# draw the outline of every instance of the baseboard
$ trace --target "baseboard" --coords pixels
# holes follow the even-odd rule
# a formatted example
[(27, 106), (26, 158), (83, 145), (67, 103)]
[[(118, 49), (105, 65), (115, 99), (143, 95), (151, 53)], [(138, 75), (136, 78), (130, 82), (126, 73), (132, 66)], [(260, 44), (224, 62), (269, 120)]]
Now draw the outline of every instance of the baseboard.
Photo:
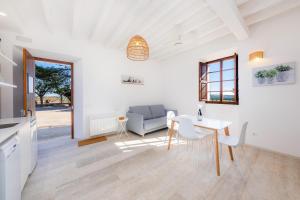
[(299, 157), (285, 153), (280, 152), (273, 150), (265, 148), (258, 146), (257, 146), (250, 144), (245, 144), (245, 146), (247, 146), (261, 150), (268, 152), (273, 153), (284, 156), (288, 157), (293, 159), (300, 160), (300, 157)]
[(105, 136), (96, 136), (92, 137), (86, 139), (80, 140), (78, 141), (78, 145), (79, 147), (87, 145), (96, 143), (104, 141), (108, 140), (107, 139), (107, 137)]

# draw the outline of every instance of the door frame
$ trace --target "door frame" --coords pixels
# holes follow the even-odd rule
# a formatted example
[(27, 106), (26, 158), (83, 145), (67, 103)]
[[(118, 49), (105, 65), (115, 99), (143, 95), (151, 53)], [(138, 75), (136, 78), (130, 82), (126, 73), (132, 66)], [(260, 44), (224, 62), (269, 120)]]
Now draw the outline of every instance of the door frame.
[(74, 64), (75, 63), (66, 61), (51, 59), (39, 57), (35, 57), (33, 56), (34, 61), (41, 61), (55, 63), (62, 64), (66, 64), (71, 66), (71, 139), (74, 139)]

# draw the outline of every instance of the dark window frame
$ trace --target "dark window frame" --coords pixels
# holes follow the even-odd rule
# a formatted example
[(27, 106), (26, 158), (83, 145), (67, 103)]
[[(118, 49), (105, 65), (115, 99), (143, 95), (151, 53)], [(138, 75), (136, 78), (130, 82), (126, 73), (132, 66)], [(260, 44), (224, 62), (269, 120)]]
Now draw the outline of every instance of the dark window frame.
[[(239, 89), (238, 84), (239, 80), (238, 71), (238, 56), (239, 55), (235, 54), (234, 55), (221, 58), (207, 62), (199, 62), (199, 72), (198, 76), (199, 80), (199, 89), (198, 93), (199, 97), (199, 101), (205, 101), (206, 103), (215, 104), (224, 104), (239, 105)], [(214, 82), (220, 82), (220, 91), (216, 91), (221, 93), (220, 94), (220, 100), (218, 101), (214, 101), (208, 100), (208, 93), (213, 91), (207, 91), (207, 83), (211, 83)], [(223, 83), (227, 81), (234, 81), (234, 87), (235, 85), (234, 92), (235, 101), (227, 101), (223, 99), (223, 92), (227, 92), (223, 90)], [(219, 62), (220, 64), (220, 69), (219, 71), (209, 72), (212, 73), (220, 73), (220, 81), (213, 81), (207, 82), (208, 74), (208, 65), (215, 62)], [(223, 62), (230, 59), (234, 59), (235, 63), (235, 67), (231, 69), (227, 69), (223, 70)], [(230, 70), (234, 70), (235, 77), (231, 80), (223, 80), (223, 71), (227, 71)]]

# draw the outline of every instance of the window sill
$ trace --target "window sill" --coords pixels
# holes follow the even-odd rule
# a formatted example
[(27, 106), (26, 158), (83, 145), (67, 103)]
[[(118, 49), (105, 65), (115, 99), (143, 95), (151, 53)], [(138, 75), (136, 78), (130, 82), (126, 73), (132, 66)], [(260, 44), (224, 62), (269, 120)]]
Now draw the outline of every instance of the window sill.
[(239, 105), (239, 102), (224, 102), (210, 101), (205, 101), (205, 103), (210, 104), (216, 104), (231, 105)]

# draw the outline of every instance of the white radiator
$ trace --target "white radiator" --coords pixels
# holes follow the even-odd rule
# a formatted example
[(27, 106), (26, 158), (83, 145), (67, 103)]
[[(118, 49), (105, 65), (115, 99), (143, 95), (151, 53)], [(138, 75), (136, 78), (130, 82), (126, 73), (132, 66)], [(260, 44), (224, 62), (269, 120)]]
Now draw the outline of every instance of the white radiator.
[(91, 116), (90, 119), (90, 136), (93, 136), (100, 135), (116, 131), (118, 127), (117, 118), (115, 114), (101, 114), (103, 115)]

